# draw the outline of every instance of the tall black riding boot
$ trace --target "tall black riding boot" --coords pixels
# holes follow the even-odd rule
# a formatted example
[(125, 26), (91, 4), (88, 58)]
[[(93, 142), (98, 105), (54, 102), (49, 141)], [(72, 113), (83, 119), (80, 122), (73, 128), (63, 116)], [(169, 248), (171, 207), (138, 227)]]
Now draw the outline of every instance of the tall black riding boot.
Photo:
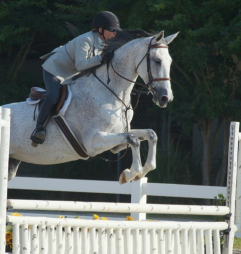
[(32, 134), (30, 138), (34, 143), (41, 144), (44, 142), (46, 135), (46, 126), (44, 126), (44, 124), (46, 120), (51, 113), (54, 106), (50, 100), (49, 101), (47, 96), (40, 110), (37, 121), (36, 127)]

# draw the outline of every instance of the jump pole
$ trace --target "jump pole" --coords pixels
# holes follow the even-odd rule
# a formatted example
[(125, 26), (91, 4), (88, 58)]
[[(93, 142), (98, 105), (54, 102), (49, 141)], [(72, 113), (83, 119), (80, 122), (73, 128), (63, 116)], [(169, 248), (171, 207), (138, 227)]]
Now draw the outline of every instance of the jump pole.
[(0, 187), (0, 254), (5, 254), (6, 242), (6, 215), (7, 195), (8, 172), (8, 170), (9, 150), (10, 136), (10, 109), (6, 108), (1, 108), (0, 106), (0, 178), (1, 182)]

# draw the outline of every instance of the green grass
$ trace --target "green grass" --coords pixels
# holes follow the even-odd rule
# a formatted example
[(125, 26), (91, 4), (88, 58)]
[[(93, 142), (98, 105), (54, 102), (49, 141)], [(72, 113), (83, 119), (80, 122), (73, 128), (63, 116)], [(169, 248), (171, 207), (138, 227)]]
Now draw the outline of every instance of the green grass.
[(234, 241), (233, 248), (239, 250), (241, 250), (241, 238), (236, 238), (235, 236)]

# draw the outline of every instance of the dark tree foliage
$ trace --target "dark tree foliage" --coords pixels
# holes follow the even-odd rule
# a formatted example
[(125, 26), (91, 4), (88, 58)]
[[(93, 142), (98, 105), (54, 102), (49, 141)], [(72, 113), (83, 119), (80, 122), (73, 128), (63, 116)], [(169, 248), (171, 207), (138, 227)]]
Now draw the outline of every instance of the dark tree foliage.
[[(162, 29), (168, 34), (180, 31), (180, 34), (174, 43), (171, 45), (170, 50), (174, 60), (172, 69), (173, 87), (175, 95), (175, 99), (172, 105), (171, 110), (172, 117), (177, 121), (184, 131), (189, 132), (195, 122), (198, 125), (203, 141), (202, 173), (203, 177), (203, 184), (223, 184), (227, 165), (227, 148), (228, 130), (230, 121), (240, 121), (241, 117), (241, 112), (239, 109), (241, 105), (241, 90), (240, 81), (241, 67), (240, 63), (241, 45), (241, 16), (240, 1), (236, 0), (205, 0), (201, 1), (169, 0), (157, 1), (159, 0), (152, 0), (148, 1), (142, 1), (146, 10), (139, 21), (140, 26), (144, 26), (148, 23), (154, 31)], [(211, 179), (212, 171), (212, 161), (214, 149), (221, 126), (224, 126), (223, 149), (222, 160), (218, 174)], [(132, 25), (137, 18), (132, 15)], [(149, 23), (150, 15), (153, 19), (152, 25)], [(211, 135), (212, 129), (215, 129), (213, 135)], [(214, 120), (218, 123), (214, 125)]]
[[(240, 121), (241, 117), (240, 59), (241, 49), (241, 17), (240, 0), (204, 0), (200, 1), (190, 0), (140, 0), (136, 1), (124, 0), (104, 0), (100, 1), (76, 0), (37, 0), (1, 0), (0, 5), (0, 90), (0, 105), (15, 101), (25, 100), (31, 86), (36, 85), (42, 85), (42, 79), (33, 73), (22, 71), (27, 59), (35, 59), (72, 39), (80, 34), (90, 30), (93, 17), (98, 11), (107, 10), (114, 12), (120, 19), (122, 28), (141, 29), (151, 33), (165, 30), (165, 36), (181, 31), (179, 35), (169, 48), (173, 61), (171, 76), (175, 99), (166, 110), (171, 114), (172, 121), (181, 126), (183, 133), (189, 134), (194, 123), (198, 125), (203, 140), (202, 169), (202, 184), (224, 184), (227, 161), (227, 150), (228, 128), (230, 121)], [(214, 169), (213, 156), (215, 146), (222, 125), (224, 129), (223, 142), (223, 153)], [(154, 107), (149, 110), (149, 116), (154, 114), (158, 109)]]

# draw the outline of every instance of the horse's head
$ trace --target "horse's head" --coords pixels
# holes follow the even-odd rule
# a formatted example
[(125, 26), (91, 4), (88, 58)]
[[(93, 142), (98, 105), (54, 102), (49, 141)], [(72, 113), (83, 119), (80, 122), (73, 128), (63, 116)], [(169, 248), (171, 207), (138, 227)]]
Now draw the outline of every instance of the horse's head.
[[(172, 35), (164, 38), (164, 31), (163, 31), (153, 37), (145, 39), (146, 45), (146, 49), (142, 49), (145, 55), (141, 55), (136, 58), (136, 68), (137, 72), (148, 86), (150, 91), (153, 95), (153, 102), (157, 105), (163, 108), (167, 106), (168, 102), (172, 101), (174, 97), (172, 92), (170, 80), (170, 67), (172, 60), (169, 54), (168, 47), (167, 45), (179, 34), (177, 33)], [(146, 61), (143, 60), (146, 58)]]

